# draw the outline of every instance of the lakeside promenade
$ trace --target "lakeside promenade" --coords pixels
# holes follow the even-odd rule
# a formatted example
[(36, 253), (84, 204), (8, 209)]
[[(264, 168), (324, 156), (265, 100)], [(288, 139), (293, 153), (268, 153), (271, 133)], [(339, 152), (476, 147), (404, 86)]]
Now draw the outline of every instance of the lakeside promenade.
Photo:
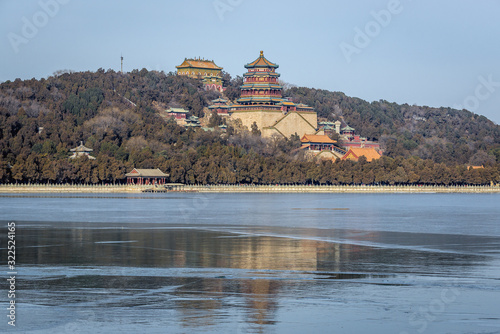
[(177, 184), (169, 189), (162, 187), (127, 185), (69, 185), (65, 184), (61, 185), (33, 184), (24, 185), (22, 184), (0, 184), (0, 193), (6, 193), (10, 194), (15, 193), (125, 193), (160, 192), (189, 192), (212, 193), (500, 193), (500, 186), (437, 186), (415, 185), (393, 186), (349, 185), (338, 186), (314, 185), (181, 185)]

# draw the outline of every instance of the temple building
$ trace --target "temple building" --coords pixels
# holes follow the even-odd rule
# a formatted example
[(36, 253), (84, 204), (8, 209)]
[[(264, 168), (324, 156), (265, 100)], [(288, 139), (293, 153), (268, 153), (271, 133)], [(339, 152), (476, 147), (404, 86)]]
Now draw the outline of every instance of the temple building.
[(176, 121), (181, 120), (185, 120), (189, 111), (186, 110), (182, 108), (170, 108), (166, 110), (167, 115), (174, 118)]
[(89, 159), (90, 160), (95, 160), (96, 158), (90, 155), (90, 151), (91, 153), (93, 150), (84, 146), (82, 141), (79, 146), (69, 151), (73, 152), (71, 156), (68, 158), (73, 159), (81, 157), (85, 157)]
[(212, 104), (208, 108), (211, 114), (214, 111), (216, 111), (218, 115), (223, 116), (228, 116), (232, 106), (226, 99), (218, 98), (219, 99), (211, 100)]
[(262, 50), (259, 57), (251, 63), (244, 65), (248, 72), (243, 74), (244, 82), (241, 88), (241, 97), (236, 101), (237, 103), (231, 106), (229, 113), (231, 119), (240, 119), (243, 125), (250, 129), (253, 123), (256, 123), (263, 136), (268, 137), (274, 135), (279, 135), (288, 138), (292, 135), (296, 134), (302, 136), (305, 134), (315, 134), (317, 131), (317, 115), (313, 108), (302, 104), (296, 104), (282, 97), (282, 87), (279, 83), (278, 79), (281, 75), (275, 72), (279, 66), (271, 62), (264, 57)]
[(359, 135), (355, 134), (355, 129), (349, 126), (345, 126), (347, 127), (342, 128), (340, 133), (340, 137), (342, 140), (343, 146), (348, 150), (351, 148), (372, 148), (376, 150), (380, 150), (380, 145), (377, 143), (372, 141), (368, 141), (366, 137), (362, 137)]
[(222, 92), (225, 90), (223, 86), (223, 82), (221, 77), (216, 75), (211, 75), (203, 78), (202, 83), (203, 83), (206, 90), (212, 90), (220, 92)]
[(380, 152), (380, 145), (376, 142), (370, 141), (366, 138), (356, 134), (355, 129), (347, 125), (341, 129), (341, 124), (340, 120), (335, 122), (319, 122), (319, 129), (323, 130), (324, 134), (328, 135), (332, 135), (334, 132), (338, 134), (340, 139), (342, 140), (342, 145), (347, 151), (351, 148), (372, 148)]
[(201, 124), (198, 117), (193, 115), (191, 116), (185, 120), (186, 122), (184, 126), (187, 128), (196, 128), (201, 127)]
[(337, 158), (341, 158), (346, 155), (346, 151), (339, 147), (336, 141), (332, 139), (326, 135), (304, 135), (301, 139), (301, 149), (305, 150), (309, 155), (315, 158), (331, 160), (336, 160)]
[(223, 92), (222, 70), (223, 68), (216, 65), (213, 60), (207, 60), (199, 58), (189, 59), (187, 57), (181, 65), (176, 66), (178, 75), (185, 75), (194, 78), (202, 79), (206, 90), (215, 90), (221, 92)]
[(318, 123), (319, 129), (323, 130), (326, 136), (327, 135), (333, 135), (331, 134), (336, 133), (340, 134), (341, 130), (341, 122), (339, 121), (333, 122), (323, 121), (325, 122), (320, 122)]
[(159, 169), (140, 169), (134, 168), (131, 172), (126, 174), (127, 180), (127, 185), (166, 185), (166, 180), (169, 175), (164, 173)]

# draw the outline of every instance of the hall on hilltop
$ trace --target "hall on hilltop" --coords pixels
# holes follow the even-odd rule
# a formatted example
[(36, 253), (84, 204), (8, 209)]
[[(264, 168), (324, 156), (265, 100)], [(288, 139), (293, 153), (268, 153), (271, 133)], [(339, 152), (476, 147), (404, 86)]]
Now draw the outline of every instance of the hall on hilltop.
[(202, 79), (205, 89), (209, 90), (213, 90), (217, 91), (222, 92), (224, 91), (222, 78), (222, 67), (217, 66), (213, 60), (207, 60), (199, 58), (186, 58), (181, 65), (176, 66), (178, 75), (184, 75), (193, 78)]

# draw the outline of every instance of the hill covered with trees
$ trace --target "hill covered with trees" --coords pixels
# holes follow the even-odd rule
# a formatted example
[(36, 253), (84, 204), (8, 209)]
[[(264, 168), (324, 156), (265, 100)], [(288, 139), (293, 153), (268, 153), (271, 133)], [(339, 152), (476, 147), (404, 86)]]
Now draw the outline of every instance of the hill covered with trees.
[(333, 121), (338, 119), (346, 122), (359, 133), (369, 139), (380, 141), (386, 155), (394, 157), (400, 156), (405, 157), (414, 156), (439, 162), (478, 165), (498, 162), (500, 155), (500, 127), (483, 116), (477, 115), (465, 110), (457, 110), (449, 108), (437, 108), (402, 105), (381, 100), (372, 103), (356, 98), (349, 97), (342, 93), (314, 89), (293, 87), (284, 93), (288, 96), (314, 107), (320, 117)]
[[(143, 69), (124, 74), (100, 69), (96, 72), (58, 73), (46, 79), (5, 82), (0, 85), (0, 182), (99, 183), (123, 182), (124, 174), (134, 168), (159, 168), (170, 174), (172, 182), (211, 184), (257, 183), (262, 184), (284, 183), (315, 184), (487, 184), (500, 181), (500, 127), (487, 119), (464, 110), (410, 106), (380, 101), (371, 103), (336, 92), (291, 86), (283, 93), (296, 101), (313, 106), (320, 117), (330, 120), (339, 119), (355, 128), (357, 133), (370, 139), (379, 140), (386, 154), (383, 158), (369, 163), (362, 159), (358, 162), (346, 161), (317, 163), (306, 159), (296, 148), (301, 145), (297, 137), (286, 139), (265, 139), (240, 129), (229, 127), (227, 132), (186, 129), (163, 117), (155, 106), (167, 106), (188, 108), (193, 116), (204, 117), (204, 110), (219, 94), (203, 90), (200, 80)], [(68, 159), (70, 149), (78, 146), (81, 140), (92, 149), (96, 160)], [(241, 77), (232, 78), (226, 73), (224, 77), (227, 88), (225, 95), (232, 100), (238, 99)], [(466, 165), (485, 165), (484, 169), (468, 170)], [(222, 121), (216, 118), (210, 121), (215, 125)]]

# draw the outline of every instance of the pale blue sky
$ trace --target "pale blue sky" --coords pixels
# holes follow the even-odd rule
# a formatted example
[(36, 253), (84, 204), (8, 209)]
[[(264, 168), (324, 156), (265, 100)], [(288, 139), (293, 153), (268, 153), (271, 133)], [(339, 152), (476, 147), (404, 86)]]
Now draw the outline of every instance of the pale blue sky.
[(245, 73), (244, 65), (258, 57), (260, 50), (264, 50), (266, 58), (280, 65), (281, 80), (297, 85), (338, 91), (370, 101), (383, 99), (400, 103), (456, 107), (461, 105), (500, 124), (500, 0), (441, 0), (361, 0), (357, 1), (319, 0), (302, 1), (284, 0), (194, 0), (162, 1), (42, 0), (36, 1), (0, 0), (0, 81), (47, 77), (57, 70), (94, 71), (99, 68), (120, 70), (120, 53), (124, 53), (124, 70), (141, 69), (172, 71), (187, 57), (202, 57), (213, 60), (233, 76)]

